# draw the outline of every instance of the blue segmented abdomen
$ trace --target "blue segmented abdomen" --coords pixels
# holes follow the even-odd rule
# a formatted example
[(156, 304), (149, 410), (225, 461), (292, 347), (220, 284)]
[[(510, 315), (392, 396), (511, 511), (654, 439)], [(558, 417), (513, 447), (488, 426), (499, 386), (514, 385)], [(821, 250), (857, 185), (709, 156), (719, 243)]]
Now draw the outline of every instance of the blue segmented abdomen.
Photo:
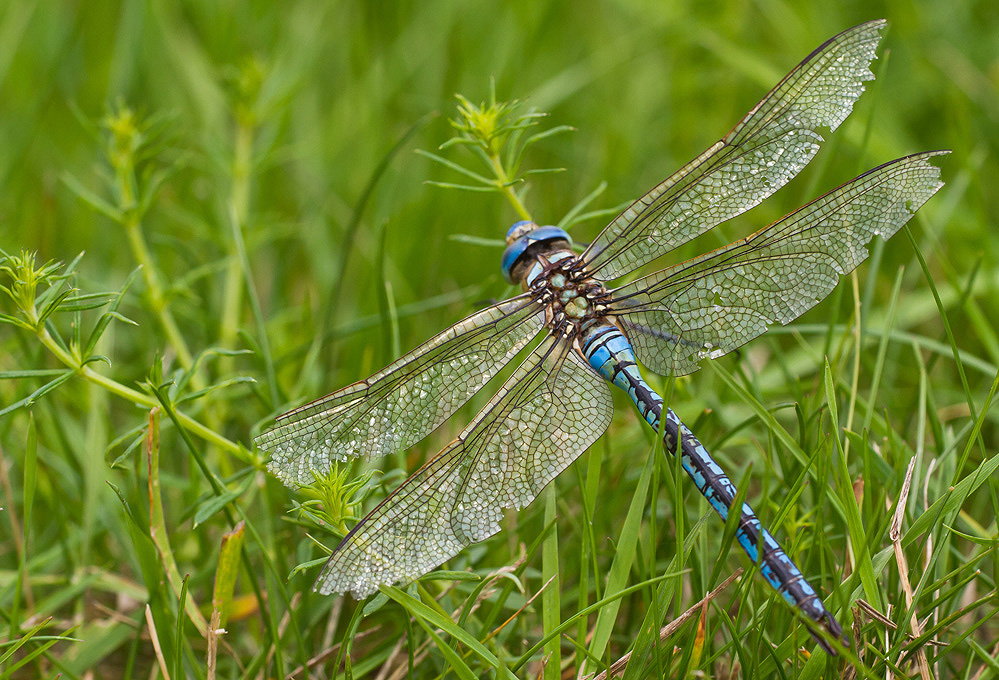
[(585, 331), (582, 351), (590, 366), (608, 381), (627, 392), (646, 421), (657, 431), (663, 399), (646, 384), (639, 371), (630, 342), (616, 326), (607, 324), (591, 327)]
[[(771, 534), (764, 527), (748, 503), (743, 503), (736, 535), (738, 542), (753, 561), (760, 565), (761, 573), (771, 586), (790, 604), (799, 608), (810, 618), (839, 639), (842, 634), (842, 629), (797, 567)], [(583, 330), (581, 349), (590, 366), (607, 380), (624, 390), (630, 397), (647, 423), (658, 432), (662, 415), (663, 400), (645, 381), (638, 368), (630, 342), (617, 326), (605, 323), (597, 323)], [(695, 436), (671, 409), (667, 409), (662, 424), (665, 448), (675, 455), (679, 449), (682, 466), (709, 503), (723, 520), (727, 519), (736, 495), (736, 488), (725, 473)], [(824, 640), (812, 634), (827, 651), (834, 653)]]

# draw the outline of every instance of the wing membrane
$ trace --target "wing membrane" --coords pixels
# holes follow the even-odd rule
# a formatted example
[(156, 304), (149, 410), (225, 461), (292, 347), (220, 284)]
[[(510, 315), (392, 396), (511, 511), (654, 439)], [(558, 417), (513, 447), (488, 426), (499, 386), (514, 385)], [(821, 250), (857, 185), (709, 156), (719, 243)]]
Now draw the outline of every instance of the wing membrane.
[(644, 278), (613, 291), (612, 312), (627, 331), (639, 360), (660, 374), (681, 375), (696, 371), (700, 358), (721, 356), (765, 332), (772, 323), (789, 323), (828, 295), (838, 282), (838, 277), (856, 268), (868, 255), (866, 246), (875, 235), (888, 240), (941, 186), (940, 171), (927, 160), (944, 152), (928, 152), (898, 159), (869, 171), (745, 239)]
[(360, 599), (374, 592), (380, 585), (412, 580), (444, 562), (472, 543), (483, 540), (499, 531), (503, 508), (524, 508), (544, 487), (599, 437), (609, 424), (613, 407), (609, 386), (565, 343), (550, 337), (542, 342), (456, 440), (410, 477), (348, 534), (330, 557), (317, 582), (317, 589), (324, 594), (351, 592)]
[(885, 22), (878, 20), (856, 26), (830, 39), (802, 62), (759, 102), (726, 137), (718, 142), (630, 206), (602, 231), (582, 256), (591, 275), (606, 282), (630, 272), (725, 221), (759, 204), (793, 178), (817, 153), (822, 138), (816, 130), (820, 127), (834, 129), (847, 117), (864, 88), (863, 82), (875, 78), (869, 69)]
[(313, 481), (311, 470), (326, 471), (334, 460), (345, 460), (351, 457), (375, 457), (406, 449), (415, 444), (441, 424), (482, 387), (539, 332), (544, 321), (544, 310), (524, 295), (490, 307), (466, 318), (366, 380), (355, 383), (278, 418), (275, 427), (256, 438), (257, 445), (273, 454), (268, 469), (288, 485), (304, 485)]

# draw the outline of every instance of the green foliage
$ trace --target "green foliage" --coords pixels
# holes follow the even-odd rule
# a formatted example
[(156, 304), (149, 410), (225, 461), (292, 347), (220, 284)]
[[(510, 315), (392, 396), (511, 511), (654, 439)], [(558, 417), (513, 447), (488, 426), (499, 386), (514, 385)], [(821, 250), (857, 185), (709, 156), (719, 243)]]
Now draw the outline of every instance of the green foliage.
[(342, 536), (348, 532), (351, 526), (361, 519), (361, 506), (364, 500), (372, 491), (371, 482), (375, 472), (371, 470), (356, 476), (350, 467), (335, 463), (328, 471), (314, 471), (315, 483), (299, 490), (302, 497), (306, 499), (301, 505), (315, 518), (317, 526), (331, 528)]
[(493, 176), (485, 176), (439, 155), (419, 150), (421, 154), (475, 182), (471, 185), (446, 182), (431, 182), (437, 186), (475, 191), (495, 191), (507, 197), (518, 216), (526, 220), (532, 219), (523, 202), (523, 192), (515, 192), (514, 186), (523, 185), (527, 175), (556, 172), (560, 169), (536, 169), (524, 171), (523, 176), (518, 175), (525, 151), (532, 145), (557, 134), (571, 130), (568, 126), (554, 127), (524, 138), (524, 132), (536, 125), (545, 114), (532, 110), (520, 115), (515, 115), (521, 105), (519, 101), (497, 102), (493, 82), (489, 104), (476, 105), (460, 94), (456, 94), (458, 117), (450, 121), (457, 134), (441, 145), (441, 149), (459, 145), (467, 146), (477, 155)]
[[(0, 426), (0, 677), (333, 677), (375, 677), (387, 667), (399, 677), (549, 677), (604, 670), (631, 651), (626, 676), (819, 677), (913, 675), (921, 663), (937, 678), (996, 674), (999, 486), (995, 400), (999, 370), (996, 295), (999, 151), (995, 10), (987, 3), (658, 3), (283, 3), (137, 2), (39, 3), (10, 0), (0, 13)], [(486, 397), (480, 396), (419, 447), (377, 469), (369, 462), (330, 471), (310, 490), (290, 491), (268, 477), (249, 441), (276, 413), (362, 378), (490, 300), (510, 294), (498, 273), (503, 233), (516, 218), (561, 225), (586, 242), (615, 211), (721, 137), (784, 72), (837, 31), (880, 15), (891, 21), (867, 94), (802, 177), (758, 208), (675, 253), (683, 259), (747, 234), (868, 167), (917, 150), (953, 148), (942, 170), (947, 185), (890, 244), (873, 244), (871, 261), (807, 316), (669, 386), (672, 404), (720, 461), (846, 627), (854, 623), (856, 646), (835, 660), (818, 653), (798, 619), (765, 585), (679, 469), (656, 452), (652, 436), (622, 400), (610, 432), (552, 485), (550, 495), (510, 519), (505, 531), (409, 587), (387, 588), (366, 603), (317, 595), (310, 587), (324, 556), (354, 520), (459, 431)], [(710, 603), (682, 616), (710, 592)], [(720, 588), (740, 566), (747, 573)]]

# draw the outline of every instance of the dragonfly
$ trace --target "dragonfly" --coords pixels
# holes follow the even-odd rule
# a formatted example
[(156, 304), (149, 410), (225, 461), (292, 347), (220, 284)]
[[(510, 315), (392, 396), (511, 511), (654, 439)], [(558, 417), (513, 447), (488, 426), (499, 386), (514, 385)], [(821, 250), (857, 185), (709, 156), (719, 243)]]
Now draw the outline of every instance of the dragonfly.
[(683, 376), (698, 370), (701, 361), (729, 353), (778, 323), (786, 325), (827, 296), (844, 276), (868, 257), (867, 245), (876, 235), (888, 240), (942, 185), (939, 168), (929, 161), (947, 151), (920, 152), (878, 166), (739, 241), (644, 276), (637, 270), (761, 202), (799, 173), (820, 150), (820, 129), (836, 130), (863, 91), (885, 22), (876, 20), (853, 27), (828, 40), (792, 70), (724, 137), (621, 212), (578, 254), (565, 230), (521, 220), (509, 229), (501, 264), (506, 281), (521, 284), (522, 293), (472, 314), (375, 374), (277, 418), (274, 426), (255, 440), (270, 455), (269, 470), (289, 486), (308, 485), (337, 461), (384, 456), (410, 448), (436, 429), (534, 341), (534, 347), (457, 438), (417, 470), (346, 534), (324, 566), (314, 587), (323, 594), (350, 593), (361, 600), (385, 585), (411, 582), (475, 543), (498, 533), (505, 509), (523, 509), (609, 427), (613, 408), (611, 383), (625, 391), (649, 426), (662, 433), (665, 450), (680, 457), (682, 467), (721, 519), (738, 512), (736, 539), (780, 597), (804, 614), (806, 627), (823, 649), (835, 655), (830, 638), (849, 645), (834, 615), (747, 502), (733, 509), (736, 487), (700, 441), (644, 379), (638, 365), (665, 376)]

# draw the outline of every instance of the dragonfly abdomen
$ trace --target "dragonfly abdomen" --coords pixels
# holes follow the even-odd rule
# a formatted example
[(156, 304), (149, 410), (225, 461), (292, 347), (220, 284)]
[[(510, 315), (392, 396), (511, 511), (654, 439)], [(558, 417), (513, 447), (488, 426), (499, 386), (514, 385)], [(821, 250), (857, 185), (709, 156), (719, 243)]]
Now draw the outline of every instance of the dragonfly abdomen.
[(627, 392), (646, 421), (654, 428), (658, 429), (659, 413), (661, 412), (662, 398), (646, 383), (641, 375), (630, 343), (625, 335), (614, 325), (606, 321), (594, 323), (583, 330), (581, 340), (581, 349), (589, 365), (608, 381)]
[[(833, 636), (848, 644), (842, 636), (842, 628), (825, 606), (805, 577), (770, 532), (766, 530), (749, 504), (743, 503), (735, 537), (750, 558), (759, 565), (761, 573), (770, 585), (790, 604), (797, 607)], [(664, 444), (670, 452), (676, 454), (679, 447), (682, 466), (723, 521), (727, 519), (736, 495), (736, 487), (696, 437), (671, 409), (667, 409), (663, 424)], [(817, 642), (829, 653), (835, 653), (824, 640), (813, 634)]]
[[(770, 585), (790, 604), (796, 607), (836, 638), (842, 638), (842, 629), (798, 568), (770, 533), (765, 529), (749, 504), (743, 502), (736, 534), (737, 540), (749, 557), (760, 566), (761, 573)], [(590, 366), (607, 380), (626, 391), (648, 424), (659, 432), (663, 400), (645, 381), (638, 368), (630, 342), (618, 327), (605, 321), (595, 321), (582, 332), (581, 349)], [(724, 521), (728, 518), (737, 493), (735, 486), (703, 445), (671, 409), (667, 408), (662, 427), (665, 448), (675, 455), (679, 452), (682, 466), (709, 503)], [(813, 634), (816, 640), (831, 654), (836, 653), (824, 640)]]

